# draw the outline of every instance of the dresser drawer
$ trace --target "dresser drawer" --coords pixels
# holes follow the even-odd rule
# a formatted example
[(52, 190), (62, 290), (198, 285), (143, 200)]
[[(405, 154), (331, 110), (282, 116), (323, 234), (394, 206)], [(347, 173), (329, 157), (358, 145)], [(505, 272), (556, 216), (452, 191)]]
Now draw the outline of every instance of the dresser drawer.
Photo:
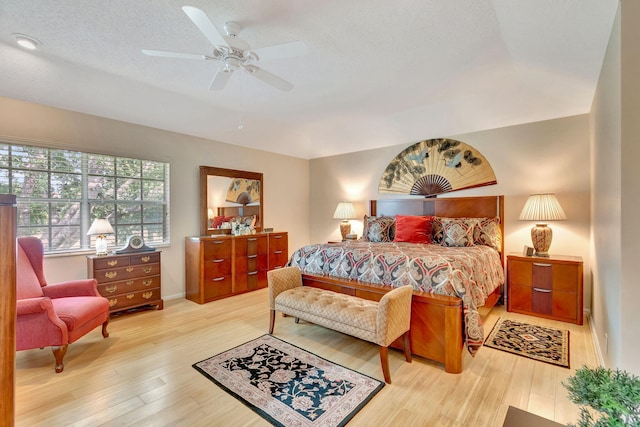
[(228, 275), (230, 276), (226, 276), (211, 278), (205, 278), (203, 285), (204, 295), (205, 301), (209, 301), (218, 298), (232, 294), (232, 276)]
[(140, 278), (103, 284), (98, 285), (98, 290), (104, 297), (148, 289), (156, 288), (160, 288), (160, 276), (150, 276), (152, 277)]
[(252, 236), (244, 238), (237, 238), (235, 242), (235, 256), (240, 257), (253, 255), (266, 254), (268, 253), (268, 240), (266, 236)]
[(130, 255), (130, 261), (131, 265), (148, 264), (155, 263), (159, 263), (160, 259), (160, 253), (156, 252), (148, 252), (150, 253), (145, 253), (133, 255)]
[(125, 267), (106, 269), (108, 270), (97, 270), (94, 272), (96, 280), (100, 283), (105, 283), (109, 282), (120, 281), (143, 276), (150, 276), (159, 275), (160, 271), (160, 264), (149, 264), (147, 265), (132, 265)]
[(228, 239), (222, 239), (220, 240), (211, 240), (203, 242), (203, 252), (204, 260), (208, 260), (224, 258), (230, 259), (231, 253), (232, 240)]
[(217, 278), (223, 276), (231, 275), (232, 270), (231, 263), (230, 259), (217, 259), (211, 260), (204, 261), (204, 279), (212, 279)]
[(160, 288), (156, 288), (145, 290), (116, 295), (117, 296), (106, 297), (109, 301), (110, 311), (116, 311), (132, 307), (153, 303), (160, 299)]
[(103, 257), (93, 259), (93, 269), (98, 270), (111, 269), (119, 267), (124, 267), (130, 265), (130, 256), (122, 256), (118, 257)]

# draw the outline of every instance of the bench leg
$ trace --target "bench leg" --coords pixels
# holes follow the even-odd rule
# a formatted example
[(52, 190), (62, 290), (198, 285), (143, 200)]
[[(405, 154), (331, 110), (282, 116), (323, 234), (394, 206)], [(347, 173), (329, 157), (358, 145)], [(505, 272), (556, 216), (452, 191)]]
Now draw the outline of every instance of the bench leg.
[(274, 329), (275, 317), (275, 311), (276, 310), (272, 309), (270, 311), (270, 317), (269, 330), (269, 334), (272, 334)]
[(297, 316), (295, 319), (295, 323), (298, 324), (299, 324), (299, 320), (300, 320)]
[(380, 355), (380, 359), (382, 367), (383, 374), (385, 382), (389, 384), (391, 383), (389, 368), (388, 351), (388, 347), (383, 346), (379, 346)]
[(411, 348), (410, 341), (410, 331), (406, 331), (403, 335), (403, 348), (405, 356), (406, 361), (410, 363), (412, 362)]

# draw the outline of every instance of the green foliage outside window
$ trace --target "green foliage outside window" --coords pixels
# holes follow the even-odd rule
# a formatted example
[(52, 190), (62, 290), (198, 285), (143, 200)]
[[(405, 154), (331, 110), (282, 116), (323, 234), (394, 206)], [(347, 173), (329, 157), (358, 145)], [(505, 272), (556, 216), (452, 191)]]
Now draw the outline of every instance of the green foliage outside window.
[(17, 198), (18, 220), (18, 236), (37, 236), (44, 242), (46, 252), (61, 252), (88, 249), (94, 245), (93, 239), (85, 234), (95, 218), (108, 218), (114, 229), (115, 235), (107, 236), (110, 246), (123, 245), (129, 235), (135, 234), (143, 236), (148, 244), (161, 244), (169, 242), (168, 216), (169, 187), (169, 163), (16, 144), (0, 141), (0, 193), (15, 194)]

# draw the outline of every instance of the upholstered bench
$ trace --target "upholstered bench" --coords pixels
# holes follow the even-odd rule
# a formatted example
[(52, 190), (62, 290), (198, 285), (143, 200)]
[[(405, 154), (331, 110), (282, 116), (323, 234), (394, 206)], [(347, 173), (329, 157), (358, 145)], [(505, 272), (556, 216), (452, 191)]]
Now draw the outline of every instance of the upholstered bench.
[(297, 266), (268, 271), (268, 280), (270, 307), (270, 317), (269, 334), (273, 333), (276, 311), (295, 317), (296, 323), (300, 319), (356, 337), (379, 345), (381, 364), (385, 381), (391, 384), (388, 359), (388, 346), (399, 337), (403, 338), (403, 349), (407, 362), (411, 362), (410, 340), (409, 336), (411, 309), (412, 288), (408, 286), (393, 289), (384, 295), (380, 301), (372, 301), (353, 296), (303, 285), (301, 272)]

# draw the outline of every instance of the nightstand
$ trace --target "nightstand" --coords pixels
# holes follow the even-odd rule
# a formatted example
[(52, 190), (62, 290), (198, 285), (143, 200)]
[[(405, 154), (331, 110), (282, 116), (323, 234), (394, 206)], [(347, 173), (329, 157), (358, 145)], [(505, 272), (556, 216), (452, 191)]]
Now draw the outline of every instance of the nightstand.
[(508, 311), (579, 324), (583, 325), (583, 262), (581, 257), (572, 256), (554, 255), (547, 257), (528, 257), (516, 254), (512, 254), (507, 257), (507, 307)]

